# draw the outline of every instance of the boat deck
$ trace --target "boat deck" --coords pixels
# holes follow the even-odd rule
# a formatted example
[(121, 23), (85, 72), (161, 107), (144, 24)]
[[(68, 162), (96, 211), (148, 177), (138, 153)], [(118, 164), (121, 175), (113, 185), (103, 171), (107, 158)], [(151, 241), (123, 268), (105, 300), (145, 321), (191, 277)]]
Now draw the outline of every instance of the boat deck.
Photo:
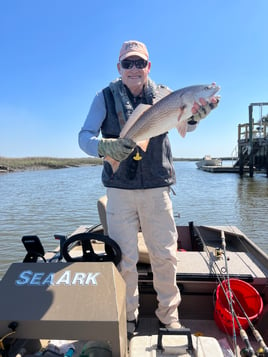
[[(230, 352), (231, 348), (230, 346), (233, 346), (233, 337), (221, 331), (216, 324), (214, 320), (200, 319), (180, 319), (182, 325), (186, 328), (190, 328), (192, 334), (196, 336), (211, 336), (215, 338), (219, 343), (222, 349)], [(157, 335), (158, 333), (159, 325), (157, 319), (145, 317), (140, 319), (138, 329), (135, 335), (137, 336)], [(236, 337), (237, 339), (238, 350), (244, 349), (244, 343), (238, 333)], [(251, 343), (253, 348), (257, 351), (258, 345), (256, 341), (252, 340)], [(225, 356), (230, 356), (227, 351)]]
[[(111, 263), (79, 262), (75, 263), (57, 262), (52, 264), (15, 263), (1, 283), (2, 288), (6, 295), (6, 307), (2, 304), (2, 314), (5, 322), (2, 327), (1, 336), (6, 332), (6, 326), (10, 320), (18, 321), (19, 327), (17, 333), (18, 339), (40, 338), (79, 339), (75, 344), (76, 350), (73, 357), (78, 357), (85, 342), (86, 337), (92, 341), (99, 337), (98, 328), (105, 341), (113, 341), (112, 346), (118, 352), (119, 341), (125, 328), (125, 319), (123, 311), (117, 316), (123, 305), (119, 298), (121, 294), (114, 294), (114, 289), (118, 292), (124, 290), (121, 278), (115, 266)], [(220, 330), (214, 319), (214, 313), (216, 301), (216, 291), (219, 281), (226, 279), (226, 267), (224, 255), (219, 253), (222, 232), (224, 231), (227, 249), (226, 256), (228, 263), (228, 272), (230, 277), (248, 282), (257, 289), (263, 299), (264, 305), (263, 315), (256, 321), (256, 327), (261, 333), (266, 343), (268, 343), (267, 321), (268, 317), (268, 264), (267, 255), (256, 246), (235, 227), (207, 226), (190, 226), (178, 227), (178, 246), (185, 251), (177, 251), (177, 283), (181, 293), (182, 299), (179, 309), (180, 321), (186, 328), (190, 328), (192, 334), (199, 336), (210, 336), (217, 340), (222, 348), (227, 350), (226, 356), (233, 356), (228, 352), (233, 344), (232, 337)], [(158, 334), (159, 324), (155, 316), (155, 310), (157, 306), (157, 298), (153, 286), (153, 278), (147, 250), (140, 232), (139, 237), (139, 250), (141, 259), (138, 265), (140, 298), (139, 325), (135, 337), (144, 336), (149, 338)], [(14, 286), (9, 282), (15, 280), (17, 273), (26, 269), (35, 272), (37, 277), (44, 272), (48, 274), (53, 273), (59, 277), (56, 284), (47, 287), (43, 286), (23, 287)], [(90, 282), (95, 282), (93, 278), (94, 274), (100, 274), (100, 281), (89, 288), (75, 284), (68, 286), (57, 282), (64, 282), (62, 273), (82, 278), (85, 272), (91, 276)], [(105, 245), (99, 241), (93, 241), (94, 251), (103, 254)], [(81, 257), (81, 244), (72, 246), (72, 257)], [(32, 300), (36, 301), (34, 314), (28, 303), (30, 288)], [(198, 245), (198, 250), (193, 250), (192, 247), (201, 236), (206, 246)], [(81, 226), (73, 234), (81, 233), (90, 231), (91, 227)], [(258, 346), (250, 331), (247, 331), (252, 345), (256, 351)], [(245, 344), (237, 332), (237, 343), (240, 349), (244, 348)], [(54, 253), (46, 253), (46, 258), (50, 259)], [(75, 313), (69, 307), (76, 303)], [(102, 228), (98, 228), (99, 235), (103, 234)], [(17, 312), (11, 308), (7, 306), (16, 306)], [(113, 306), (115, 318), (111, 318)], [(48, 342), (42, 339), (42, 347)], [(87, 299), (89, 289), (91, 298)], [(35, 285), (40, 280), (34, 280)], [(68, 308), (64, 310), (64, 303)]]

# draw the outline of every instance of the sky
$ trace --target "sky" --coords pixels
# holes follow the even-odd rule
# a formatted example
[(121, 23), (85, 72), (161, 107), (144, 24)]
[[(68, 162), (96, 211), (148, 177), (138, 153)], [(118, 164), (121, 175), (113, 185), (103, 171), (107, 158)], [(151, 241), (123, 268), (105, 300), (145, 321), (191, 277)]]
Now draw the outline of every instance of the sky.
[[(152, 65), (150, 75), (155, 82), (164, 84), (175, 90), (191, 85), (215, 83), (220, 85), (221, 100), (217, 109), (201, 122), (196, 130), (182, 138), (174, 128), (169, 133), (174, 157), (195, 158), (208, 154), (217, 157), (229, 157), (236, 154), (238, 124), (248, 123), (248, 107), (250, 103), (268, 102), (268, 48), (267, 43), (268, 29), (267, 24), (268, 0), (131, 0), (0, 0), (0, 157), (16, 157), (45, 156), (71, 158), (88, 156), (78, 146), (78, 134), (84, 122), (95, 94), (106, 86), (119, 75), (116, 67), (121, 46), (124, 41), (136, 39), (147, 44)], [(253, 115), (255, 120), (268, 113), (268, 106), (260, 108), (255, 106)]]

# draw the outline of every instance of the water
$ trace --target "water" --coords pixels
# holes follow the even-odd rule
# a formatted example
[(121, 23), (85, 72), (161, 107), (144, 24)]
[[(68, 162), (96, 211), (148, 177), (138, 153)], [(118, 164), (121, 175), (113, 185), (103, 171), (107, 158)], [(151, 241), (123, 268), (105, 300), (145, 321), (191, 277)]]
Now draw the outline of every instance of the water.
[[(25, 251), (21, 241), (21, 236), (29, 234), (36, 234), (41, 239), (46, 250), (52, 250), (55, 246), (54, 234), (68, 234), (75, 230), (79, 225), (89, 225), (99, 223), (96, 206), (97, 199), (106, 193), (101, 181), (101, 174), (102, 166), (88, 166), (84, 167), (53, 170), (27, 171), (0, 175), (0, 279), (11, 262), (21, 261), (24, 257)], [(187, 225), (189, 221), (193, 221), (197, 224), (218, 225), (235, 225), (249, 237), (268, 254), (268, 240), (267, 236), (268, 224), (266, 215), (268, 204), (268, 180), (265, 175), (257, 174), (252, 178), (246, 176), (242, 179), (236, 174), (216, 174), (204, 172), (197, 169), (194, 162), (175, 162), (177, 182), (174, 188), (176, 195), (172, 195), (175, 219), (177, 224)]]

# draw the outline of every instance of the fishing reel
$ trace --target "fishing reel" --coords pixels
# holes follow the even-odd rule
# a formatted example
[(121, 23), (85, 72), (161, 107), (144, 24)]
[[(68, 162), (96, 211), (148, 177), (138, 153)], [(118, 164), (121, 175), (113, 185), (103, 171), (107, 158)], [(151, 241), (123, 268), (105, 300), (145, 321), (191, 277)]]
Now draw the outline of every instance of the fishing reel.
[(223, 249), (222, 249), (218, 247), (216, 247), (215, 250), (214, 254), (216, 258), (217, 259), (221, 259), (223, 257), (224, 253)]
[(259, 357), (267, 357), (268, 355), (268, 354), (263, 347), (260, 347), (256, 352), (252, 351), (247, 348), (245, 348), (241, 349), (240, 354), (241, 357), (250, 357), (254, 356)]
[(260, 347), (256, 352), (256, 356), (259, 357), (268, 357), (268, 351), (267, 347)]
[(255, 356), (254, 352), (251, 351), (247, 348), (243, 348), (242, 350), (241, 348), (240, 355), (242, 357), (250, 357)]

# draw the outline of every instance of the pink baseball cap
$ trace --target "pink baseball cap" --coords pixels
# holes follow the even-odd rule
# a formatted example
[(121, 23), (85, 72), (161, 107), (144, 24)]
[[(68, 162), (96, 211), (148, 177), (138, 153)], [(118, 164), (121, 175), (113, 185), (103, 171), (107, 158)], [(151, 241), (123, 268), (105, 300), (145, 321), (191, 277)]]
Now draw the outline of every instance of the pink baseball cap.
[(135, 40), (131, 40), (129, 41), (124, 42), (121, 48), (119, 56), (119, 61), (121, 61), (128, 57), (133, 56), (138, 56), (143, 59), (148, 61), (149, 57), (148, 51), (144, 43)]

